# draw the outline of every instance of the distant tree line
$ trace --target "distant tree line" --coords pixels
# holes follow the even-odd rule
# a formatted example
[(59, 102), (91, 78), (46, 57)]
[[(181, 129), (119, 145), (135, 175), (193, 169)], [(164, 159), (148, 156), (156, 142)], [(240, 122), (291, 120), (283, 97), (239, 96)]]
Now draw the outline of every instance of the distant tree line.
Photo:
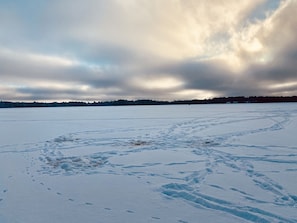
[(20, 102), (0, 101), (0, 108), (11, 108), (34, 107), (63, 107), (86, 106), (118, 106), (153, 105), (164, 105), (195, 104), (218, 104), (251, 103), (269, 103), (292, 102), (297, 102), (297, 96), (252, 96), (248, 97), (240, 96), (238, 97), (222, 97), (209, 99), (197, 100), (199, 99), (189, 100), (162, 101), (150, 100), (121, 100), (97, 102), (82, 102), (78, 101), (62, 102), (53, 102), (49, 103), (43, 102)]

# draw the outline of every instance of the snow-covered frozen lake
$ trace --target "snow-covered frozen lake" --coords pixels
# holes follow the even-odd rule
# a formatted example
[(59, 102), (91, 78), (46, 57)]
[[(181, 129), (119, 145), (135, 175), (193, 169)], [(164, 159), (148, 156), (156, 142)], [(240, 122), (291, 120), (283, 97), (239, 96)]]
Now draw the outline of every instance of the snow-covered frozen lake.
[(7, 223), (70, 223), (165, 222), (189, 223), (200, 222), (263, 222), (297, 222), (297, 103), (285, 104), (243, 104), (221, 105), (98, 107), (0, 109), (0, 223)]

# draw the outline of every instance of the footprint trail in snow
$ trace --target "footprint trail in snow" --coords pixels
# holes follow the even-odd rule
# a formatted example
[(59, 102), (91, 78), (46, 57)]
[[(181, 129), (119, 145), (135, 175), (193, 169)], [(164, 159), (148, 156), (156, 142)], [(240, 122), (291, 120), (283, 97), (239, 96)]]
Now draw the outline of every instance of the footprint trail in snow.
[[(20, 179), (40, 194), (40, 199), (48, 199), (58, 207), (60, 202), (67, 210), (83, 210), (83, 216), (91, 222), (96, 222), (96, 217), (101, 216), (104, 222), (119, 222), (124, 219), (131, 221), (138, 220), (142, 216), (141, 222), (194, 222), (198, 218), (235, 222), (297, 222), (296, 210), (297, 206), (297, 152), (296, 141), (292, 134), (297, 125), (297, 108), (293, 105), (283, 106), (276, 104), (270, 106), (224, 105), (215, 107), (186, 106), (134, 108), (137, 112), (133, 116), (124, 112), (119, 119), (112, 115), (107, 117), (94, 115), (93, 119), (85, 119), (79, 120), (78, 115), (66, 122), (70, 127), (65, 131), (34, 143), (1, 145), (1, 155), (11, 158), (16, 157), (21, 164), (7, 173), (5, 185), (0, 185), (0, 205), (9, 209), (9, 196), (20, 187), (8, 187)], [(46, 122), (49, 127), (58, 126), (66, 121), (57, 120), (52, 123)], [(75, 215), (72, 220), (79, 222), (84, 217)], [(177, 109), (173, 114), (165, 110)], [(35, 123), (45, 123), (42, 118)], [(55, 210), (57, 215), (60, 210)]]

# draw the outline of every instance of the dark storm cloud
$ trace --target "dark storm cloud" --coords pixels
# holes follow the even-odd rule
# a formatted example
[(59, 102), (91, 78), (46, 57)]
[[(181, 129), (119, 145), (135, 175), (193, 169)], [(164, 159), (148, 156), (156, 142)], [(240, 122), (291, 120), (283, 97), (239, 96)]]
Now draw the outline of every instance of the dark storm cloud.
[(63, 100), (65, 97), (74, 99), (78, 98), (83, 97), (83, 92), (79, 90), (71, 89), (66, 90), (66, 89), (59, 90), (51, 88), (38, 88), (29, 87), (31, 88), (26, 87), (16, 88), (17, 93), (21, 94), (23, 100), (32, 100), (32, 97), (34, 97), (34, 100)]
[(226, 69), (226, 67), (220, 64), (221, 63), (216, 61), (208, 62), (201, 62), (185, 61), (179, 64), (174, 64), (169, 70), (170, 73), (174, 73), (180, 78), (184, 80), (185, 84), (185, 88), (195, 89), (212, 90), (219, 91), (229, 85), (231, 80), (232, 83), (232, 74), (230, 70)]

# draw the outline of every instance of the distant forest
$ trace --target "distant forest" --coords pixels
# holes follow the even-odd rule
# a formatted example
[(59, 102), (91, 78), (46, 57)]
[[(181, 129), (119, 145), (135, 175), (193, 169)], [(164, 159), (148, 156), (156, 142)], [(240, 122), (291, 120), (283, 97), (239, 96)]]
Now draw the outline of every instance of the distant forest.
[(268, 96), (254, 96), (248, 97), (241, 96), (237, 97), (222, 97), (210, 99), (198, 100), (197, 99), (191, 100), (162, 101), (150, 100), (123, 100), (96, 102), (97, 101), (91, 102), (69, 101), (71, 102), (53, 102), (49, 103), (41, 102), (20, 102), (0, 101), (0, 108), (10, 108), (31, 107), (59, 107), (82, 106), (118, 106), (153, 105), (178, 105), (189, 104), (187, 105), (196, 104), (224, 104), (247, 103), (269, 103), (292, 102), (297, 102), (297, 96), (288, 96), (290, 97), (278, 96), (274, 97)]

